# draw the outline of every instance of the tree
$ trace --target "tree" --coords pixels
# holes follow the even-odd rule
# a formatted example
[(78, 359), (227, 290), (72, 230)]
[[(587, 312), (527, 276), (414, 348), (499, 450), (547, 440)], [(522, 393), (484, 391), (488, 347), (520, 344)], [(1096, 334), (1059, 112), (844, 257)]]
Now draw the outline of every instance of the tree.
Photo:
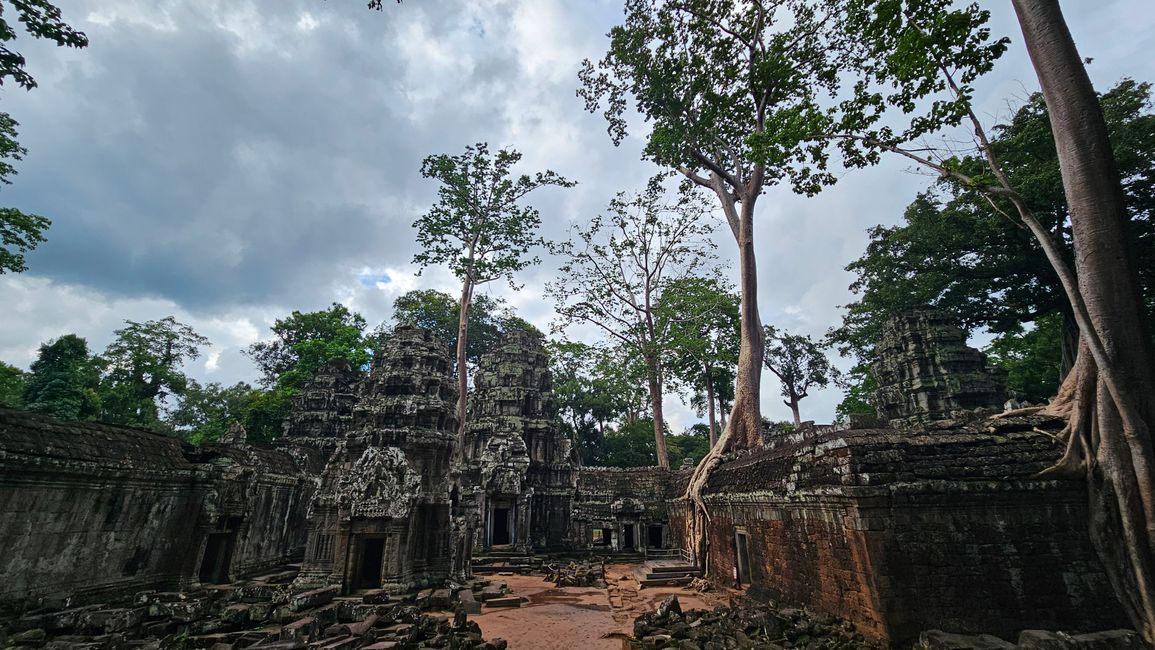
[[(657, 465), (662, 466), (655, 451), (655, 438), (652, 433), (653, 429), (653, 421), (649, 417), (630, 422), (626, 422), (606, 433), (606, 444), (605, 467), (651, 467)], [(664, 466), (668, 466), (670, 458), (666, 457)]]
[(852, 367), (841, 383), (846, 390), (845, 398), (836, 406), (836, 422), (847, 423), (852, 415), (878, 416), (878, 411), (873, 402), (877, 384), (872, 375), (868, 365), (860, 363)]
[(364, 334), (366, 322), (362, 315), (334, 302), (327, 310), (308, 312), (293, 311), (288, 317), (276, 320), (272, 326), (273, 339), (252, 344), (245, 351), (246, 356), (253, 360), (261, 374), (260, 383), (266, 387), (298, 387), (324, 365), (337, 358), (346, 359), (352, 368), (361, 369), (367, 366), (371, 358), (368, 341)]
[(657, 310), (659, 320), (669, 324), (666, 328), (667, 341), (664, 346), (668, 351), (670, 361), (666, 364), (673, 375), (696, 394), (707, 412), (709, 446), (713, 447), (719, 437), (715, 407), (732, 395), (732, 376), (739, 356), (740, 340), (740, 299), (729, 284), (714, 277), (687, 277), (670, 282), (661, 296)]
[(795, 335), (784, 331), (780, 333), (772, 326), (766, 326), (764, 333), (765, 347), (764, 364), (779, 379), (781, 394), (784, 399), (784, 404), (791, 408), (795, 427), (801, 424), (799, 402), (809, 395), (810, 390), (824, 388), (839, 379), (839, 371), (831, 365), (825, 353), (825, 347), (814, 341), (807, 335)]
[(100, 404), (96, 389), (99, 381), (99, 367), (89, 352), (86, 340), (74, 334), (69, 334), (40, 345), (37, 359), (32, 363), (25, 387), (23, 399), (26, 410), (48, 414), (63, 420), (78, 420), (95, 418), (99, 414)]
[(468, 376), (466, 369), (469, 314), (475, 288), (505, 278), (515, 290), (514, 275), (540, 260), (530, 256), (530, 250), (541, 243), (537, 231), (541, 223), (538, 209), (519, 204), (531, 192), (545, 186), (571, 187), (576, 184), (550, 170), (512, 178), (511, 169), (521, 158), (521, 154), (513, 149), (501, 149), (491, 156), (486, 142), (466, 147), (465, 153), (455, 156), (444, 154), (428, 156), (422, 163), (421, 174), (440, 182), (438, 203), (414, 223), (420, 252), (413, 257), (422, 270), (432, 264), (445, 264), (462, 283), (456, 350), (458, 378), (458, 421), (457, 450), (465, 451), (466, 412)]
[(1148, 643), (1155, 642), (1155, 484), (1151, 478), (1155, 454), (1151, 438), (1155, 417), (1155, 355), (1144, 315), (1135, 262), (1127, 242), (1128, 217), (1123, 189), (1100, 106), (1057, 1), (1013, 0), (1027, 49), (1040, 82), (1055, 139), (1074, 241), (1077, 286), (1068, 272), (1061, 273), (1081, 332), (1079, 358), (1058, 396), (1069, 408), (1069, 441), (1063, 470), (1078, 469), (1086, 478), (1092, 497), (1091, 536), (1125, 610)]
[(689, 524), (694, 556), (704, 562), (707, 509), (701, 494), (713, 471), (732, 447), (753, 448), (761, 444), (760, 388), (763, 347), (757, 296), (757, 279), (753, 222), (757, 200), (767, 187), (787, 179), (797, 190), (812, 194), (835, 179), (826, 169), (828, 154), (822, 145), (810, 142), (812, 132), (825, 128), (823, 101), (839, 92), (840, 70), (828, 54), (841, 49), (836, 31), (819, 28), (840, 11), (831, 0), (755, 0), (739, 3), (710, 0), (626, 0), (625, 23), (610, 30), (611, 50), (596, 65), (587, 59), (579, 76), (582, 86), (578, 93), (592, 113), (604, 104), (611, 137), (618, 144), (626, 135), (626, 110), (631, 97), (638, 113), (652, 126), (643, 156), (663, 166), (677, 170), (690, 184), (716, 196), (738, 246), (741, 302), (741, 343), (732, 411), (717, 445), (701, 460), (687, 486), (686, 496), (693, 504)]
[(1007, 388), (1019, 398), (1036, 404), (1043, 403), (1057, 392), (1062, 376), (1061, 342), (1063, 315), (1051, 314), (1036, 321), (1032, 329), (1025, 331), (1021, 328), (999, 335), (984, 350), (989, 361), (1007, 371)]
[(553, 246), (553, 251), (564, 259), (557, 279), (547, 284), (546, 291), (555, 301), (557, 312), (567, 325), (582, 322), (595, 326), (643, 362), (653, 418), (653, 429), (659, 466), (668, 467), (662, 407), (665, 374), (661, 356), (669, 341), (669, 329), (674, 322), (658, 318), (658, 305), (671, 283), (693, 276), (712, 256), (713, 245), (708, 238), (712, 230), (705, 207), (698, 201), (666, 202), (660, 184), (653, 182), (643, 193), (630, 197), (622, 192), (610, 202), (607, 215), (597, 215), (586, 228), (576, 227), (570, 240)]
[(705, 456), (709, 451), (711, 445), (708, 425), (698, 423), (684, 430), (681, 434), (669, 436), (669, 462), (672, 467), (680, 467), (685, 459), (695, 463)]
[(17, 409), (23, 407), (23, 395), (29, 374), (16, 367), (0, 361), (0, 407)]
[(360, 370), (367, 367), (371, 359), (372, 337), (365, 335), (366, 322), (362, 315), (334, 302), (327, 310), (309, 312), (293, 311), (288, 317), (276, 320), (272, 327), (273, 339), (252, 344), (244, 352), (257, 366), (261, 374), (259, 381), (267, 390), (254, 393), (243, 423), (251, 441), (268, 442), (280, 435), (284, 418), (289, 414), (292, 395), (320, 369), (334, 359), (345, 359), (351, 367)]
[[(1013, 335), (1023, 324), (1061, 313), (1062, 337), (1053, 339), (1062, 353), (1064, 373), (1073, 365), (1079, 332), (1060, 280), (1033, 237), (988, 200), (984, 192), (944, 178), (907, 208), (901, 226), (872, 228), (866, 253), (846, 268), (858, 276), (850, 288), (860, 297), (847, 306), (842, 325), (831, 332), (835, 343), (867, 362), (884, 322), (897, 312), (929, 303), (958, 316), (966, 328), (983, 327), (999, 335)], [(1136, 255), (1148, 313), (1155, 319), (1155, 198), (1149, 190), (1155, 175), (1155, 116), (1150, 111), (1150, 84), (1124, 80), (1100, 97), (1116, 159), (1125, 182), (1125, 199), (1131, 219), (1130, 240)], [(1012, 184), (1022, 189), (1022, 197), (1045, 229), (1054, 234), (1069, 264), (1073, 258), (1067, 209), (1054, 142), (1043, 97), (1037, 92), (1004, 124), (994, 127), (990, 144)], [(987, 164), (981, 154), (960, 157), (958, 168), (977, 177), (984, 173)]]
[[(843, 142), (853, 155), (856, 142), (900, 155), (984, 194), (1011, 218), (1031, 232), (1059, 278), (1081, 335), (1075, 364), (1047, 411), (1067, 417), (1068, 425), (1061, 435), (1068, 444), (1063, 458), (1047, 475), (1083, 475), (1091, 495), (1090, 534), (1124, 609), (1148, 642), (1155, 641), (1155, 492), (1151, 474), (1155, 459), (1150, 430), (1155, 418), (1155, 372), (1150, 335), (1146, 330), (1136, 264), (1127, 242), (1128, 214), (1103, 114), (1056, 0), (1012, 0), (1045, 100), (1058, 155), (1075, 255), (1072, 270), (1053, 234), (1041, 224), (993, 150), (990, 137), (971, 107), (971, 82), (990, 67), (1005, 48), (1005, 39), (990, 42), (987, 15), (974, 6), (952, 11), (947, 0), (904, 3), (851, 0), (846, 25), (855, 37), (848, 41), (862, 47), (862, 57), (856, 61), (862, 76), (855, 90), (869, 101), (855, 104), (839, 125), (848, 129), (860, 125)], [(911, 143), (910, 135), (965, 121), (974, 132), (974, 147), (988, 164), (982, 176), (960, 170), (957, 159)], [(934, 92), (945, 96), (930, 102), (932, 112), (901, 135), (885, 128), (862, 128), (864, 111), (896, 106), (908, 111)]]
[(642, 420), (648, 396), (639, 386), (637, 364), (631, 363), (628, 354), (619, 347), (562, 340), (548, 343), (553, 378), (554, 399), (564, 426), (578, 447), (582, 464), (589, 466), (605, 465), (607, 461), (607, 437), (616, 424), (632, 424)]
[[(0, 208), (0, 273), (26, 271), (24, 255), (45, 240), (43, 233), (52, 223), (43, 216), (26, 214), (14, 208)], [(64, 22), (59, 8), (45, 0), (9, 0), (8, 4), (15, 10), (15, 15), (27, 33), (38, 39), (48, 39), (63, 47), (83, 48), (88, 45), (87, 37)], [(37, 86), (35, 79), (25, 70), (26, 60), (19, 52), (8, 48), (8, 44), (17, 38), (18, 32), (2, 13), (4, 4), (0, 4), (0, 86), (8, 78), (27, 91)], [(17, 173), (11, 161), (20, 161), (28, 151), (17, 142), (17, 122), (8, 113), (0, 112), (0, 183), (11, 184), (10, 176)]]
[[(393, 305), (393, 319), (397, 322), (410, 322), (429, 329), (452, 349), (456, 350), (460, 312), (460, 302), (448, 294), (431, 289), (427, 290), (413, 290), (395, 298)], [(486, 294), (474, 295), (468, 314), (466, 353), (467, 363), (475, 367), (482, 355), (499, 343), (504, 321), (508, 316), (503, 315), (503, 302)]]
[(128, 319), (126, 327), (115, 331), (116, 338), (106, 349), (100, 360), (105, 370), (100, 386), (102, 419), (111, 422), (144, 426), (155, 426), (161, 423), (157, 408), (170, 396), (184, 395), (189, 381), (182, 368), (185, 361), (197, 358), (202, 347), (209, 345), (208, 339), (195, 332), (190, 326), (178, 322), (170, 316), (158, 321), (135, 322)]
[(193, 380), (189, 380), (187, 387), (177, 406), (169, 412), (167, 422), (179, 433), (191, 442), (198, 444), (217, 441), (235, 423), (244, 423), (257, 391), (243, 381), (227, 388), (214, 381), (203, 386)]

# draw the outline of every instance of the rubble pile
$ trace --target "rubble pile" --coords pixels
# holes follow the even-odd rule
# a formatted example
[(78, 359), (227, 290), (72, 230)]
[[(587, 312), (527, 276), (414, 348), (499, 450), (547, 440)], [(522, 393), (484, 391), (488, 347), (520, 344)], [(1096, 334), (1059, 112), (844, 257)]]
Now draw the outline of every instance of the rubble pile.
[(546, 579), (559, 587), (606, 587), (605, 574), (605, 559), (597, 562), (586, 561), (576, 562), (571, 562), (566, 565), (546, 565)]
[[(339, 596), (340, 587), (331, 586), (305, 591), (294, 590), (289, 583), (275, 579), (206, 587), (186, 592), (141, 592), (133, 599), (111, 604), (97, 604), (66, 608), (63, 603), (45, 603), (33, 610), (6, 613), (0, 621), (0, 648), (49, 648), (59, 650), (98, 650), (119, 648), (168, 649), (314, 648), (327, 650), (409, 648), (413, 647), (503, 650), (507, 644), (501, 639), (485, 641), (477, 624), (467, 618), (468, 613), (476, 613), (475, 590), (487, 596), (494, 586), (482, 580), (463, 588), (428, 589), (403, 595), (392, 595), (376, 589), (353, 596)], [(437, 611), (456, 611), (452, 616)]]
[(628, 647), (645, 650), (667, 648), (682, 650), (712, 650), (760, 648), (768, 649), (803, 648), (810, 650), (853, 650), (873, 648), (850, 624), (830, 617), (816, 616), (797, 609), (775, 609), (768, 605), (745, 603), (738, 607), (718, 608), (712, 611), (692, 610), (683, 613), (676, 596), (671, 596), (660, 603), (656, 611), (644, 614), (635, 621), (633, 638)]

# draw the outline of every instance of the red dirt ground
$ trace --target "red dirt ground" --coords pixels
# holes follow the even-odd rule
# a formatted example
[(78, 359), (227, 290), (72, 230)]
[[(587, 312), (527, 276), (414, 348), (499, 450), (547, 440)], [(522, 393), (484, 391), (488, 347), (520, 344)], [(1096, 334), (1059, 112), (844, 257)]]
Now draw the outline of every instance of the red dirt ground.
[(494, 578), (506, 583), (515, 595), (527, 599), (520, 608), (483, 608), (482, 614), (469, 617), (479, 624), (486, 639), (502, 638), (508, 641), (510, 650), (568, 650), (572, 648), (615, 650), (622, 648), (621, 638), (631, 634), (634, 620), (640, 614), (654, 609), (658, 603), (670, 594), (678, 595), (682, 609), (707, 609), (726, 603), (728, 592), (699, 593), (679, 587), (653, 587), (640, 589), (631, 572), (635, 565), (607, 565), (607, 588), (581, 587), (556, 587), (539, 576), (503, 576)]

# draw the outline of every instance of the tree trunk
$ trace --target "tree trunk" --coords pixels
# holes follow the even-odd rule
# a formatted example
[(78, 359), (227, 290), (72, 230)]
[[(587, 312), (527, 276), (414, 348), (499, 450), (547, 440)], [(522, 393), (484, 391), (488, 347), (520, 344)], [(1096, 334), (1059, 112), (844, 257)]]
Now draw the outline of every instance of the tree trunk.
[(662, 398), (662, 389), (657, 357), (651, 353), (646, 353), (643, 358), (647, 368), (648, 387), (650, 396), (658, 467), (669, 469), (669, 462), (665, 437)]
[(1151, 464), (1155, 461), (1149, 429), (1155, 420), (1155, 376), (1134, 263), (1126, 241), (1127, 215), (1101, 109), (1056, 0), (1012, 0), (1046, 100), (1070, 213), (1080, 296), (1092, 331), (1083, 326), (1084, 345), (1080, 350), (1095, 352), (1094, 362), (1080, 363), (1072, 373), (1075, 389), (1062, 392), (1075, 397), (1069, 424), (1072, 443), (1081, 446), (1090, 495), (1090, 535), (1125, 611), (1148, 643), (1155, 641), (1155, 506), (1152, 502)]
[(753, 229), (754, 197), (749, 197), (741, 203), (741, 218), (739, 229), (741, 312), (741, 342), (736, 374), (735, 397), (728, 424), (734, 430), (732, 448), (753, 449), (761, 445), (761, 432), (760, 389), (764, 344), (757, 299), (757, 276)]
[(717, 441), (717, 428), (715, 406), (715, 394), (713, 385), (712, 368), (708, 362), (704, 366), (707, 397), (707, 405), (709, 428), (709, 446), (712, 450)]
[(1061, 314), (1062, 318), (1061, 329), (1061, 357), (1059, 381), (1063, 382), (1074, 367), (1079, 347), (1079, 329), (1072, 309), (1069, 304), (1064, 304)]
[(798, 398), (792, 397), (790, 401), (785, 403), (791, 408), (795, 428), (800, 427), (801, 422)]
[(467, 354), (468, 317), (472, 299), (473, 285), (471, 279), (467, 276), (464, 282), (459, 307), (459, 317), (456, 352), (458, 398), (456, 411), (458, 420), (457, 443), (457, 453), (463, 458), (469, 458), (471, 454), (466, 448), (466, 415), (468, 379), (467, 374)]
[[(760, 378), (763, 361), (764, 342), (757, 302), (757, 283), (756, 262), (753, 237), (753, 219), (757, 190), (743, 197), (737, 223), (731, 221), (739, 246), (741, 309), (741, 344), (736, 373), (735, 396), (729, 418), (718, 441), (698, 464), (687, 485), (685, 498), (690, 501), (691, 512), (687, 522), (691, 551), (696, 563), (709, 575), (707, 540), (709, 513), (702, 495), (712, 473), (722, 463), (722, 456), (734, 448), (751, 449), (761, 446)], [(735, 213), (731, 196), (718, 182), (716, 192), (728, 216)]]

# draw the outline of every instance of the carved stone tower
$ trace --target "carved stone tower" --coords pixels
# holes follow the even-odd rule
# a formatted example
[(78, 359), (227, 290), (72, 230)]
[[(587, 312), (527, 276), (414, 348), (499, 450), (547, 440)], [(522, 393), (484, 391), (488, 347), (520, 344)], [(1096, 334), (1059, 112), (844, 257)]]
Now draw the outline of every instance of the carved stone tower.
[(449, 471), (457, 423), (454, 413), (456, 390), (446, 345), (424, 329), (402, 324), (385, 338), (375, 355), (369, 377), (362, 382), (348, 431), (321, 474), (320, 487), (309, 508), (309, 539), (301, 575), (303, 581), (342, 585), (344, 591), (373, 588), (397, 590), (444, 581), (449, 575)]

